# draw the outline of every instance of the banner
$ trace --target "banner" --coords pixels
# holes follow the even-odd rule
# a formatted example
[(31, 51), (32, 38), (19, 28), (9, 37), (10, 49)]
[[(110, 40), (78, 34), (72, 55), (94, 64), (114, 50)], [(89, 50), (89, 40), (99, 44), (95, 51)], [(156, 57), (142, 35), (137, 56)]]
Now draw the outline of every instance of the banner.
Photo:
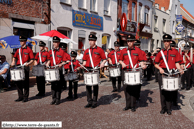
[(72, 16), (73, 26), (82, 27), (86, 28), (99, 30), (103, 31), (103, 17), (97, 16), (99, 15), (90, 14), (74, 10), (72, 10)]

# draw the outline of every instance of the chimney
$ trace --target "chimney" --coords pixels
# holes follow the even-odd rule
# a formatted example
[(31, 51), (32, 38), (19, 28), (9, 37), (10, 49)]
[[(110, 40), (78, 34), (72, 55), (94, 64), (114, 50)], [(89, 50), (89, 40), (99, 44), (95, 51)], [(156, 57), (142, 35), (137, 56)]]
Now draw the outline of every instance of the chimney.
[(183, 4), (180, 4), (180, 6), (183, 6)]

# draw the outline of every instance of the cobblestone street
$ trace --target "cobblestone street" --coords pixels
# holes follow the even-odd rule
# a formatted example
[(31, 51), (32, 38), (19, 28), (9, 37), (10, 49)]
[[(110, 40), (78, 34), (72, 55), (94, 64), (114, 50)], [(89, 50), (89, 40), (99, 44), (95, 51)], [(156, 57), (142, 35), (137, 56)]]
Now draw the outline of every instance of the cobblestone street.
[(130, 110), (126, 111), (121, 111), (125, 106), (125, 100), (123, 91), (119, 93), (111, 93), (112, 89), (111, 82), (108, 82), (108, 80), (103, 78), (99, 88), (98, 107), (94, 109), (86, 109), (83, 107), (87, 104), (86, 97), (86, 89), (82, 82), (79, 83), (78, 94), (78, 99), (70, 101), (64, 98), (66, 98), (68, 94), (68, 91), (62, 91), (62, 97), (61, 104), (57, 106), (53, 105), (50, 105), (51, 99), (50, 85), (46, 86), (46, 96), (43, 98), (34, 97), (37, 93), (37, 89), (36, 85), (30, 88), (30, 93), (29, 102), (25, 103), (19, 102), (14, 102), (15, 99), (17, 99), (17, 91), (15, 90), (10, 91), (6, 92), (0, 94), (0, 104), (1, 108), (0, 115), (0, 121), (62, 121), (62, 127), (65, 128), (133, 128), (145, 128), (162, 129), (166, 128), (173, 129), (194, 129), (194, 117), (192, 107), (190, 103), (192, 104), (191, 100), (193, 94), (193, 90), (186, 92), (181, 90), (179, 97), (179, 110), (173, 107), (172, 115), (170, 116), (166, 114), (161, 116), (160, 111), (160, 105), (158, 85), (152, 80), (142, 87), (141, 96), (141, 101), (137, 105), (137, 111), (133, 113)]

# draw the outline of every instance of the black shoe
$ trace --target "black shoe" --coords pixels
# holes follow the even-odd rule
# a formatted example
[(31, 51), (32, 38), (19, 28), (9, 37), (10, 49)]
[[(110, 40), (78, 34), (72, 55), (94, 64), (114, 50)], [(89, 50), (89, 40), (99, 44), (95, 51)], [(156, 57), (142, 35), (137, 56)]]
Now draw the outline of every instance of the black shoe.
[(88, 108), (92, 106), (92, 104), (88, 104), (84, 107), (87, 108)]
[(95, 104), (90, 107), (93, 109), (97, 107), (97, 104)]
[(172, 114), (171, 111), (167, 111), (167, 114), (170, 115)]
[(71, 96), (69, 96), (65, 99), (73, 99), (73, 97)]
[(60, 101), (56, 101), (55, 105), (59, 105), (60, 103)]
[(134, 112), (137, 110), (134, 108), (132, 108), (131, 111)]
[(122, 110), (125, 111), (126, 111), (130, 109), (131, 108), (126, 107)]
[(113, 89), (112, 92), (117, 92), (118, 90), (117, 89)]
[(14, 101), (17, 102), (24, 100), (21, 98), (19, 98)]
[(40, 93), (39, 93), (37, 94), (36, 95), (36, 96), (40, 96)]
[(165, 110), (163, 108), (160, 112), (160, 114), (165, 114)]
[(186, 88), (186, 90), (190, 90), (190, 88)]
[(56, 102), (56, 100), (53, 100), (50, 104), (50, 105), (54, 105)]
[(74, 95), (74, 99), (77, 99), (78, 98), (77, 95)]
[(186, 88), (182, 87), (181, 90), (184, 90)]
[(23, 99), (23, 102), (27, 102), (29, 100), (27, 99)]

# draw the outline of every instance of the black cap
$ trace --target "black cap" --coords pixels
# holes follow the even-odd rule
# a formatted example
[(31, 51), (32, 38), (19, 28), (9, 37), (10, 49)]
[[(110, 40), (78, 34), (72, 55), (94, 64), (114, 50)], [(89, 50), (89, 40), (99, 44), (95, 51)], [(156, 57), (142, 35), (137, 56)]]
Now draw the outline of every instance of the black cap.
[(89, 40), (91, 40), (96, 41), (97, 39), (97, 38), (94, 34), (90, 34), (89, 36)]
[(134, 35), (130, 34), (127, 36), (127, 41), (135, 41), (136, 39)]
[(27, 38), (23, 36), (19, 36), (19, 41), (27, 41)]
[(47, 44), (42, 41), (40, 41), (39, 44), (39, 46), (45, 47), (46, 45)]
[(173, 39), (172, 42), (170, 45), (172, 47), (176, 47), (176, 43)]
[(64, 50), (67, 48), (67, 44), (63, 43), (60, 43), (59, 47)]
[(60, 42), (60, 38), (56, 36), (53, 37), (53, 42)]
[(77, 56), (77, 52), (73, 51), (71, 51), (71, 57), (76, 57)]
[(133, 44), (136, 46), (138, 46), (142, 43), (141, 42), (140, 40), (136, 40), (137, 41)]
[(163, 37), (163, 41), (171, 41), (172, 40), (172, 36), (168, 34), (164, 34)]
[(121, 44), (117, 41), (115, 41), (114, 43), (114, 47), (115, 46), (119, 47), (120, 45)]

